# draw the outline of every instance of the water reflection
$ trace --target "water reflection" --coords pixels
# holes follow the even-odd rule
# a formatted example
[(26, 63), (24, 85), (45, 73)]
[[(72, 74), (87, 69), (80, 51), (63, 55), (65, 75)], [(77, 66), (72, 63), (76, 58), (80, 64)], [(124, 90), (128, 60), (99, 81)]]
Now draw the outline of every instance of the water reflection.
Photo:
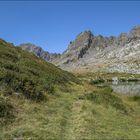
[(140, 96), (140, 82), (116, 82), (118, 81), (114, 82), (111, 84), (111, 86), (114, 92), (119, 93), (121, 93), (127, 95), (134, 96), (135, 95)]

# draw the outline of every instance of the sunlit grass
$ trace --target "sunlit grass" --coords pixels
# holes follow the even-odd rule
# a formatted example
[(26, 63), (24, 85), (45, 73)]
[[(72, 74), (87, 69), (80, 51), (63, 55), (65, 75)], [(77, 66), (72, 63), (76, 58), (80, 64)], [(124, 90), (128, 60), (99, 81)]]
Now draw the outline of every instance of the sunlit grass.
[(114, 93), (110, 87), (106, 86), (99, 86), (96, 84), (91, 84), (89, 80), (93, 79), (97, 80), (96, 83), (101, 82), (97, 79), (106, 79), (110, 80), (114, 76), (130, 78), (138, 78), (140, 75), (118, 74), (119, 73), (109, 74), (105, 73), (99, 74), (85, 74), (78, 76), (80, 83), (72, 74), (65, 72), (50, 64), (38, 58), (33, 55), (23, 51), (19, 48), (15, 48), (10, 44), (0, 39), (0, 79), (0, 118), (0, 139), (45, 139), (66, 139), (70, 140), (87, 139), (117, 139), (140, 139), (140, 111), (139, 96), (129, 97)]
[[(28, 139), (26, 138), (39, 139), (99, 139), (140, 139), (140, 118), (139, 120), (140, 112), (140, 106), (137, 105), (135, 101), (131, 101), (127, 98), (119, 95), (115, 95), (110, 88), (106, 87), (102, 88), (90, 85), (84, 82), (81, 86), (76, 84), (70, 85), (68, 92), (63, 91), (56, 87), (57, 94), (50, 96), (47, 102), (36, 103), (28, 100), (22, 99), (17, 99), (16, 106), (18, 106), (19, 110), (18, 114), (15, 121), (10, 125), (5, 125), (2, 130), (0, 134), (0, 138), (21, 138)], [(88, 95), (92, 94), (92, 96)]]

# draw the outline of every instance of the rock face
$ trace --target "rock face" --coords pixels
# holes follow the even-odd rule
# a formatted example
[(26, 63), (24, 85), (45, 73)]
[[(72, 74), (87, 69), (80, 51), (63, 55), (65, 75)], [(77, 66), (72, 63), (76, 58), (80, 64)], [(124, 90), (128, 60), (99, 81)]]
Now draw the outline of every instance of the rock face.
[(140, 74), (140, 26), (137, 26), (132, 29), (129, 33), (122, 33), (117, 37), (112, 36), (110, 37), (104, 37), (100, 35), (96, 36), (95, 36), (90, 32), (92, 31), (86, 31), (79, 34), (74, 41), (69, 44), (68, 48), (55, 63), (55, 64), (59, 66), (63, 69), (70, 71), (83, 72), (101, 71), (114, 72), (119, 72), (136, 73)]
[(140, 26), (137, 26), (135, 27), (131, 30), (129, 36), (130, 34), (130, 38), (139, 38), (140, 36)]
[(41, 48), (36, 46), (32, 44), (25, 44), (19, 45), (23, 48), (22, 49), (35, 53), (37, 56), (42, 58), (56, 65), (65, 70), (75, 72), (92, 72), (99, 71), (104, 72), (102, 71), (111, 72), (119, 72), (136, 73), (140, 74), (140, 26), (137, 26), (132, 29), (129, 33), (122, 33), (117, 37), (113, 36), (107, 37), (100, 35), (97, 36), (93, 35), (91, 31), (86, 31), (82, 32), (78, 35), (74, 41), (70, 42), (67, 49), (61, 55), (59, 54), (51, 54), (48, 52), (43, 51)]
[(22, 48), (22, 49), (33, 53), (37, 56), (49, 62), (53, 62), (54, 60), (59, 58), (60, 56), (60, 54), (53, 53), (49, 53), (49, 52), (43, 50), (42, 48), (30, 43), (26, 43), (18, 45)]

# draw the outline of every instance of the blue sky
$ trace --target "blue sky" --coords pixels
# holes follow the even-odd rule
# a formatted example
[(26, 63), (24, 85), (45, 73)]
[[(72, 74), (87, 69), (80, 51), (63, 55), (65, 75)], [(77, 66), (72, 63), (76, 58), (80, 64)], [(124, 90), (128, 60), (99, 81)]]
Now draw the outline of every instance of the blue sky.
[(96, 35), (101, 34), (105, 36), (115, 35), (116, 36), (123, 32), (127, 32), (133, 27), (140, 24), (140, 1), (133, 2), (129, 1), (120, 2), (122, 1), (114, 2), (110, 1), (106, 2), (104, 1), (100, 2), (92, 1), (87, 2), (81, 1), (83, 2), (77, 1), (78, 2), (70, 1), (65, 2), (63, 1), (59, 2), (55, 1), (52, 2), (46, 1), (39, 2), (35, 1), (23, 1), (17, 2), (19, 1), (11, 2), (6, 1), (4, 2), (0, 1), (0, 38), (2, 38), (17, 45), (17, 44), (29, 42), (33, 43), (37, 45), (50, 52), (57, 52), (61, 53), (66, 49), (70, 41), (74, 40), (77, 35), (81, 32), (86, 30), (90, 30)]

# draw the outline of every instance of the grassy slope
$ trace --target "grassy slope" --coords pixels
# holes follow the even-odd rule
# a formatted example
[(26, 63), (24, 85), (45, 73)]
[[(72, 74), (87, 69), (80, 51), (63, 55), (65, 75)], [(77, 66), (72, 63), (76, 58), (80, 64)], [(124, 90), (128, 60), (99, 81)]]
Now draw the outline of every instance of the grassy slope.
[[(140, 107), (137, 101), (133, 101), (126, 97), (121, 97), (112, 93), (110, 89), (105, 87), (101, 89), (97, 87), (89, 85), (86, 83), (82, 85), (73, 85), (73, 87), (66, 92), (63, 92), (57, 89), (57, 96), (51, 97), (49, 101), (40, 103), (32, 102), (28, 100), (17, 100), (16, 98), (11, 100), (16, 100), (15, 106), (18, 106), (18, 114), (16, 120), (11, 125), (7, 125), (1, 128), (1, 132), (0, 137), (1, 139), (6, 138), (15, 138), (52, 139), (113, 139), (140, 139)], [(113, 98), (114, 102), (111, 102), (110, 99), (105, 99), (101, 97), (107, 94)], [(96, 95), (97, 98), (84, 98), (90, 94)], [(123, 109), (120, 105), (124, 106)]]
[(2, 40), (0, 40), (0, 77), (1, 89), (6, 90), (7, 94), (11, 94), (12, 91), (23, 94), (26, 97), (35, 100), (40, 100), (44, 98), (44, 94), (47, 92), (52, 92), (53, 90), (53, 85), (56, 84), (62, 85), (69, 82), (74, 81), (76, 80), (74, 76), (72, 74), (65, 72), (51, 64), (44, 61), (38, 58), (34, 55), (24, 51), (19, 48), (17, 48), (6, 42)]
[[(26, 138), (39, 139), (110, 139), (140, 139), (140, 102), (139, 98), (132, 98), (124, 96), (114, 94), (109, 87), (98, 87), (95, 85), (91, 85), (86, 81), (81, 80), (81, 84), (72, 83), (74, 84), (66, 84), (70, 81), (77, 81), (74, 77), (68, 73), (64, 72), (50, 64), (43, 61), (30, 54), (19, 49), (15, 48), (3, 41), (0, 41), (0, 76), (2, 87), (0, 93), (0, 139)], [(39, 95), (37, 91), (43, 90), (43, 95), (47, 96), (49, 100), (44, 100), (40, 102), (36, 102), (27, 98), (25, 93), (26, 89), (31, 94)], [(3, 80), (9, 72), (14, 76), (13, 79)], [(21, 92), (25, 96), (20, 96), (16, 94), (11, 94), (11, 88), (13, 92)], [(20, 87), (22, 86), (18, 84), (23, 80), (22, 88), (15, 88), (16, 84)], [(10, 88), (8, 92), (4, 87)], [(51, 87), (51, 86), (54, 86), (54, 92)], [(30, 85), (30, 80), (32, 81)], [(15, 85), (14, 82), (17, 81)], [(35, 88), (33, 91), (33, 86)], [(32, 83), (34, 81), (36, 83)]]

